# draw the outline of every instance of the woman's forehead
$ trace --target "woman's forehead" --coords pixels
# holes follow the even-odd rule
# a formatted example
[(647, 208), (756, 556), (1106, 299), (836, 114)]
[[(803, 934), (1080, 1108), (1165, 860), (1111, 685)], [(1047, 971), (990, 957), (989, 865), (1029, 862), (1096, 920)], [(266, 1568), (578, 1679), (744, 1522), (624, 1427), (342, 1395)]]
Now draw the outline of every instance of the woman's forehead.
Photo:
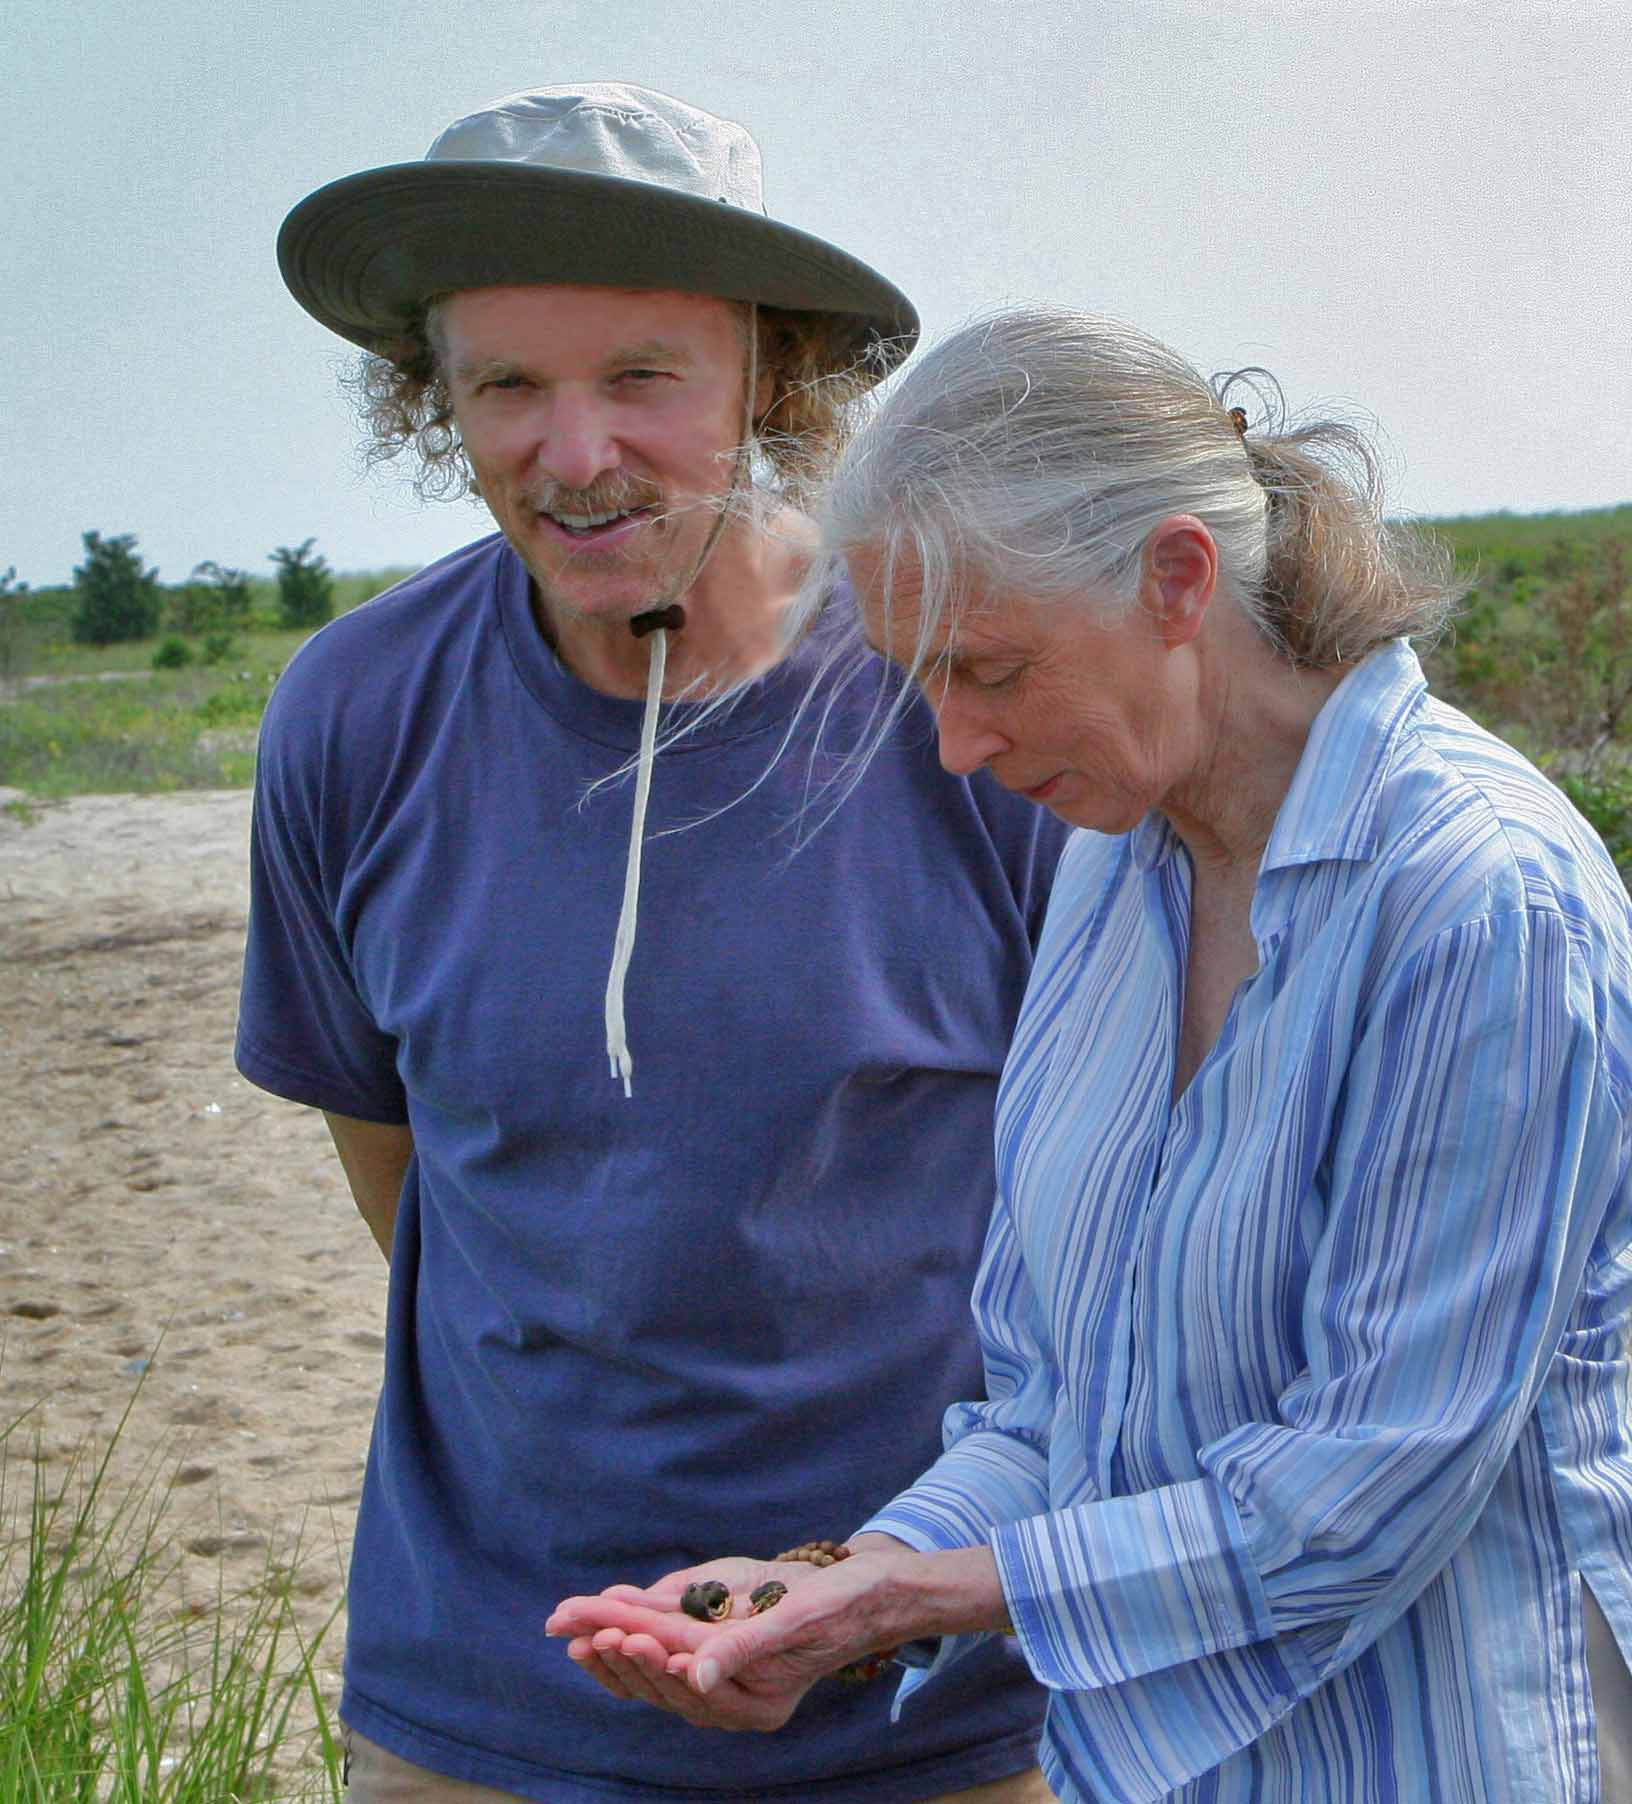
[(1038, 603), (979, 574), (958, 582), (925, 619), (924, 577), (916, 559), (889, 560), (875, 547), (847, 557), (865, 637), (876, 650), (901, 662), (920, 663), (952, 659), (1030, 642), (1039, 630)]

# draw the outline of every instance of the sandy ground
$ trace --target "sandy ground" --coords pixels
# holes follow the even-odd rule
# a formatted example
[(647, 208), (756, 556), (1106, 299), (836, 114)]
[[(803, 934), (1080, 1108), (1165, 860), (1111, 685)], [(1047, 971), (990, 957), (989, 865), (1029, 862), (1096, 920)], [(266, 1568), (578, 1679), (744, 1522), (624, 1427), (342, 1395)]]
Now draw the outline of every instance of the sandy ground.
[[(146, 1462), (170, 1497), (165, 1520), (182, 1552), (178, 1584), (198, 1614), (277, 1564), (294, 1566), (292, 1589), (303, 1626), (314, 1632), (339, 1604), (380, 1361), (386, 1269), (350, 1203), (320, 1117), (254, 1090), (230, 1063), (246, 905), (247, 791), (85, 798), (0, 814), (0, 1426), (29, 1411), (11, 1447), (64, 1475), (77, 1448), (104, 1440), (139, 1390), (119, 1446), (116, 1482), (129, 1485)], [(342, 1626), (334, 1627), (320, 1662), (329, 1696), (337, 1695)]]

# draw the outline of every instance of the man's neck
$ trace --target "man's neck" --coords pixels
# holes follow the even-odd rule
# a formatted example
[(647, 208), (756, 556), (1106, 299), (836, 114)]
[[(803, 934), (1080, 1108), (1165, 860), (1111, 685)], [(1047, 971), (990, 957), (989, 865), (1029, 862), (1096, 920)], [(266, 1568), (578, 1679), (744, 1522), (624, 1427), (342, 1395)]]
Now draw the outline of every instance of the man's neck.
[[(685, 628), (669, 633), (664, 689), (665, 700), (688, 692), (688, 699), (701, 699), (759, 675), (779, 662), (788, 649), (782, 624), (808, 566), (812, 534), (804, 518), (790, 513), (764, 528), (743, 526), (724, 535), (680, 602), (686, 615)], [(646, 693), (651, 649), (648, 639), (634, 637), (626, 619), (552, 619), (534, 586), (534, 616), (564, 665), (582, 682), (603, 694), (640, 700)], [(665, 605), (669, 597), (654, 598), (653, 606)]]

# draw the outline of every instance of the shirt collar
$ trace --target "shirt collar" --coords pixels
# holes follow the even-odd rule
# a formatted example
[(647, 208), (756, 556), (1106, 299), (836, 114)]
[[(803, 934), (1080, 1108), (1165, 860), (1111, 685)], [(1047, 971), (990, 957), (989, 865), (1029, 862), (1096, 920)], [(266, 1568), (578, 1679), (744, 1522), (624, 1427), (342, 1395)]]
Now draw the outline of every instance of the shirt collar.
[(1330, 860), (1370, 860), (1377, 850), (1376, 816), (1395, 738), (1427, 691), (1420, 664), (1408, 641), (1394, 640), (1374, 650), (1342, 680), (1315, 718), (1286, 797), (1279, 810), (1260, 866), (1261, 873)]
[[(1395, 738), (1427, 692), (1419, 661), (1406, 640), (1395, 640), (1378, 647), (1344, 677), (1317, 715), (1266, 846), (1253, 907), (1253, 933), (1261, 946), (1275, 934), (1283, 913), (1269, 898), (1278, 885), (1264, 883), (1269, 875), (1333, 860), (1369, 861), (1377, 850), (1377, 812)], [(1164, 817), (1153, 811), (1129, 833), (1128, 846), (1133, 865), (1144, 874), (1154, 870), (1174, 855), (1181, 842)]]

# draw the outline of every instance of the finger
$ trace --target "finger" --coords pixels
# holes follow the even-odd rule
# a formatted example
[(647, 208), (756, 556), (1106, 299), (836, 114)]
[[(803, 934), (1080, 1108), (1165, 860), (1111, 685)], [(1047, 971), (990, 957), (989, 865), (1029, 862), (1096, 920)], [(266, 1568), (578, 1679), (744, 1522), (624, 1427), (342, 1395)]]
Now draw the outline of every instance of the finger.
[(653, 1637), (635, 1634), (625, 1635), (619, 1652), (623, 1658), (636, 1664), (651, 1678), (660, 1678), (666, 1674), (670, 1651), (667, 1646)]
[(617, 1698), (629, 1700), (628, 1690), (606, 1664), (588, 1638), (579, 1638), (569, 1643), (568, 1655), (590, 1679)]
[(660, 1675), (652, 1675), (638, 1661), (627, 1658), (623, 1650), (619, 1649), (606, 1655), (607, 1663), (632, 1699), (680, 1716), (692, 1724), (701, 1726), (709, 1721), (708, 1713), (686, 1686)]
[(776, 1612), (768, 1611), (762, 1615), (724, 1626), (706, 1640), (706, 1646), (676, 1647), (671, 1651), (692, 1653), (689, 1678), (694, 1690), (705, 1696), (723, 1681), (734, 1679), (736, 1675), (768, 1655), (778, 1653), (796, 1638), (794, 1632), (786, 1630), (780, 1633), (768, 1621)]
[(555, 1635), (594, 1635), (605, 1628), (650, 1635), (666, 1644), (670, 1651), (694, 1648), (714, 1630), (715, 1624), (697, 1621), (678, 1611), (665, 1611), (607, 1596), (569, 1600), (547, 1620), (546, 1631)]

